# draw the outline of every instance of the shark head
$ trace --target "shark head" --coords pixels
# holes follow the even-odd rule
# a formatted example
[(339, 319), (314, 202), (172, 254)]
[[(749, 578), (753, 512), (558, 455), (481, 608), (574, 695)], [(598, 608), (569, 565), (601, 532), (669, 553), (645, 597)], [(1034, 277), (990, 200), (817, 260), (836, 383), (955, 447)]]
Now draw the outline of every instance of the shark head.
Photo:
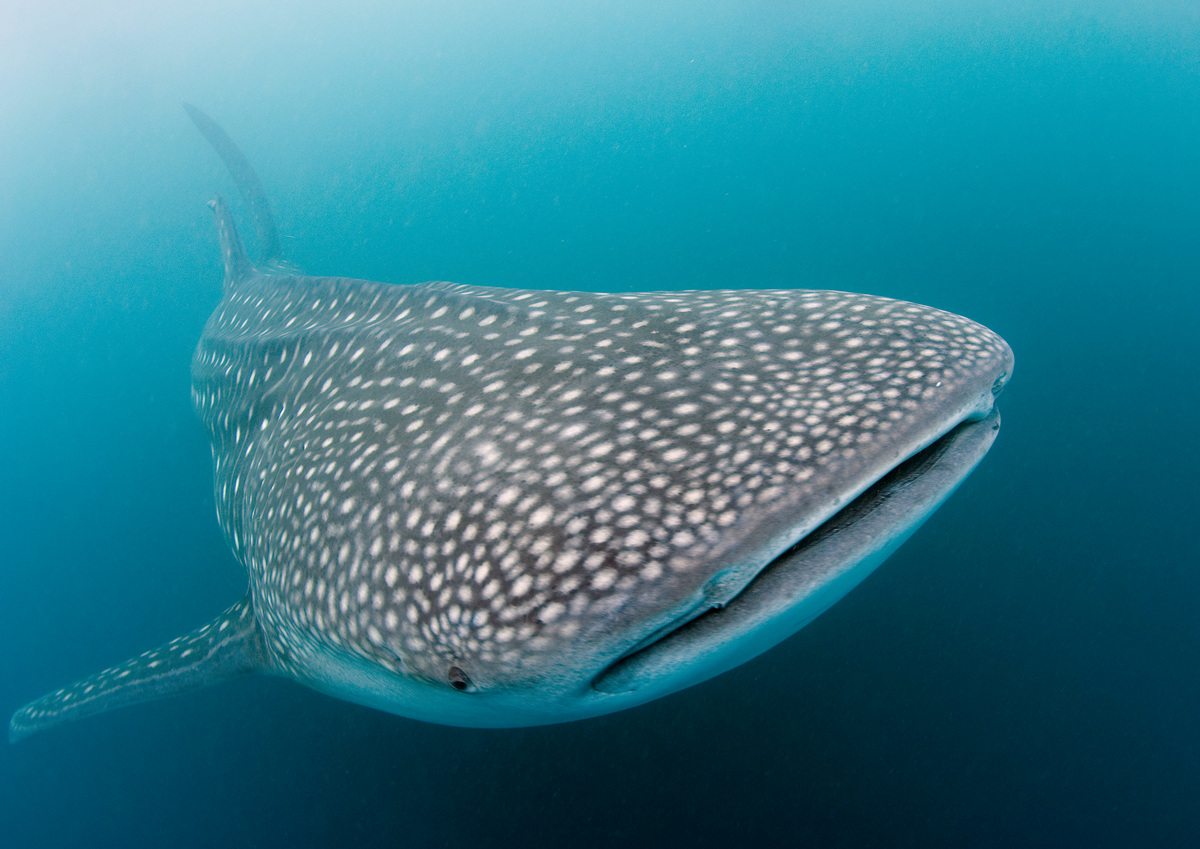
[[(198, 345), (192, 367), (194, 404), (212, 439), (218, 521), (250, 580), (246, 597), (214, 622), (184, 638), (35, 702), (13, 717), (13, 738), (70, 718), (253, 670), (283, 675), (343, 698), (419, 719), (468, 726), (512, 726), (559, 722), (615, 711), (676, 691), (740, 664), (789, 636), (859, 583), (951, 493), (989, 449), (1000, 422), (993, 401), (1012, 372), (1012, 352), (998, 335), (967, 319), (929, 307), (868, 295), (819, 290), (730, 290), (614, 294), (504, 289), (437, 283), (408, 286), (291, 273), (246, 259), (225, 204), (213, 202), (225, 265), (224, 294)], [(217, 147), (232, 144), (213, 123), (206, 132)]]

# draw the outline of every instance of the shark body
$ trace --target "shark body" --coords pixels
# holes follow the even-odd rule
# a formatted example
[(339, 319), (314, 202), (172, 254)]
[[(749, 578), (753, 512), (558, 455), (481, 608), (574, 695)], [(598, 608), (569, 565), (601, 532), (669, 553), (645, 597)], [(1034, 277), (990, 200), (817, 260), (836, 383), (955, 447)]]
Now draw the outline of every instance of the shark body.
[(409, 286), (289, 273), (277, 257), (278, 242), (260, 183), (228, 137), (204, 113), (188, 108), (248, 196), (268, 255), (257, 266), (245, 255), (225, 203), (213, 201), (225, 269), (223, 299), (206, 326), (192, 362), (194, 404), (212, 440), (218, 521), (250, 580), (245, 597), (211, 623), (166, 645), (37, 700), (13, 715), (9, 739), (18, 739), (67, 720), (254, 672), (282, 675), (343, 698), (423, 720), (469, 726), (514, 726), (567, 721), (619, 710), (675, 691), (738, 665), (789, 636), (844, 595), (895, 549), (964, 479), (989, 449), (1000, 424), (993, 400), (1012, 372), (1012, 352), (999, 336), (970, 320), (928, 307), (862, 294), (812, 290), (744, 290), (617, 294), (504, 289), (437, 283)]

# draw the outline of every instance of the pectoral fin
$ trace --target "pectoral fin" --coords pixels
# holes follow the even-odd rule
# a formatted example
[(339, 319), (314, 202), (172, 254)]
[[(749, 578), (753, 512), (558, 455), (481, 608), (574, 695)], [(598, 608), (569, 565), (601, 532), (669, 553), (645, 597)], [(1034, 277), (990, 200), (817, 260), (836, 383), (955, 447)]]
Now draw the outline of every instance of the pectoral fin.
[(37, 699), (16, 712), (10, 721), (9, 740), (14, 742), (59, 724), (130, 704), (147, 701), (203, 687), (247, 672), (266, 671), (270, 664), (248, 595), (211, 622), (158, 648)]

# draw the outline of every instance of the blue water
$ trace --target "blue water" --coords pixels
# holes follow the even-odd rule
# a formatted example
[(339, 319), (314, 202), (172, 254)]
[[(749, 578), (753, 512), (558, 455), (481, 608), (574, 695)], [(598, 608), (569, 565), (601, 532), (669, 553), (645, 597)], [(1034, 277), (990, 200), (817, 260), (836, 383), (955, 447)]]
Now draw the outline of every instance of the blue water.
[(179, 104), (201, 105), (237, 139), (265, 181), (290, 258), (307, 271), (408, 283), (431, 279), (503, 286), (624, 290), (774, 286), (852, 289), (927, 303), (972, 317), (1002, 333), (1017, 353), (999, 440), (978, 471), (902, 550), (840, 604), (779, 648), (719, 679), (633, 711), (560, 727), (486, 731), (429, 726), (333, 700), (279, 679), (249, 678), (172, 700), (106, 714), (0, 750), (0, 846), (540, 846), (1189, 846), (1200, 836), (1200, 546), (1196, 532), (1200, 335), (1200, 6), (1191, 1), (851, 2), (312, 3), (84, 4), (53, 1), (7, 5), (0, 34), (0, 707), (5, 715), (36, 696), (192, 629), (238, 598), (245, 581), (215, 526), (208, 445), (188, 401), (190, 353), (219, 294), (218, 250), (205, 200), (237, 192)]

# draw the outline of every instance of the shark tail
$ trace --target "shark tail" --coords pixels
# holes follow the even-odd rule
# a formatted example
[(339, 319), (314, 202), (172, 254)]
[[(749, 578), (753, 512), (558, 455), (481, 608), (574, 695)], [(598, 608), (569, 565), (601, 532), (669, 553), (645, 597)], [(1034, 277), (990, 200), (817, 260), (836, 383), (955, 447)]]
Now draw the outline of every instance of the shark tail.
[(252, 215), (256, 226), (262, 266), (272, 267), (281, 263), (281, 246), (272, 211), (263, 186), (255, 171), (231, 137), (208, 115), (193, 105), (184, 103), (184, 107), (193, 122), (219, 155), (238, 188)]
[(251, 599), (248, 595), (209, 623), (156, 649), (42, 697), (17, 711), (10, 721), (9, 740), (15, 742), (57, 725), (126, 705), (147, 701), (196, 689), (245, 673), (269, 670), (270, 664), (262, 635), (253, 613)]

